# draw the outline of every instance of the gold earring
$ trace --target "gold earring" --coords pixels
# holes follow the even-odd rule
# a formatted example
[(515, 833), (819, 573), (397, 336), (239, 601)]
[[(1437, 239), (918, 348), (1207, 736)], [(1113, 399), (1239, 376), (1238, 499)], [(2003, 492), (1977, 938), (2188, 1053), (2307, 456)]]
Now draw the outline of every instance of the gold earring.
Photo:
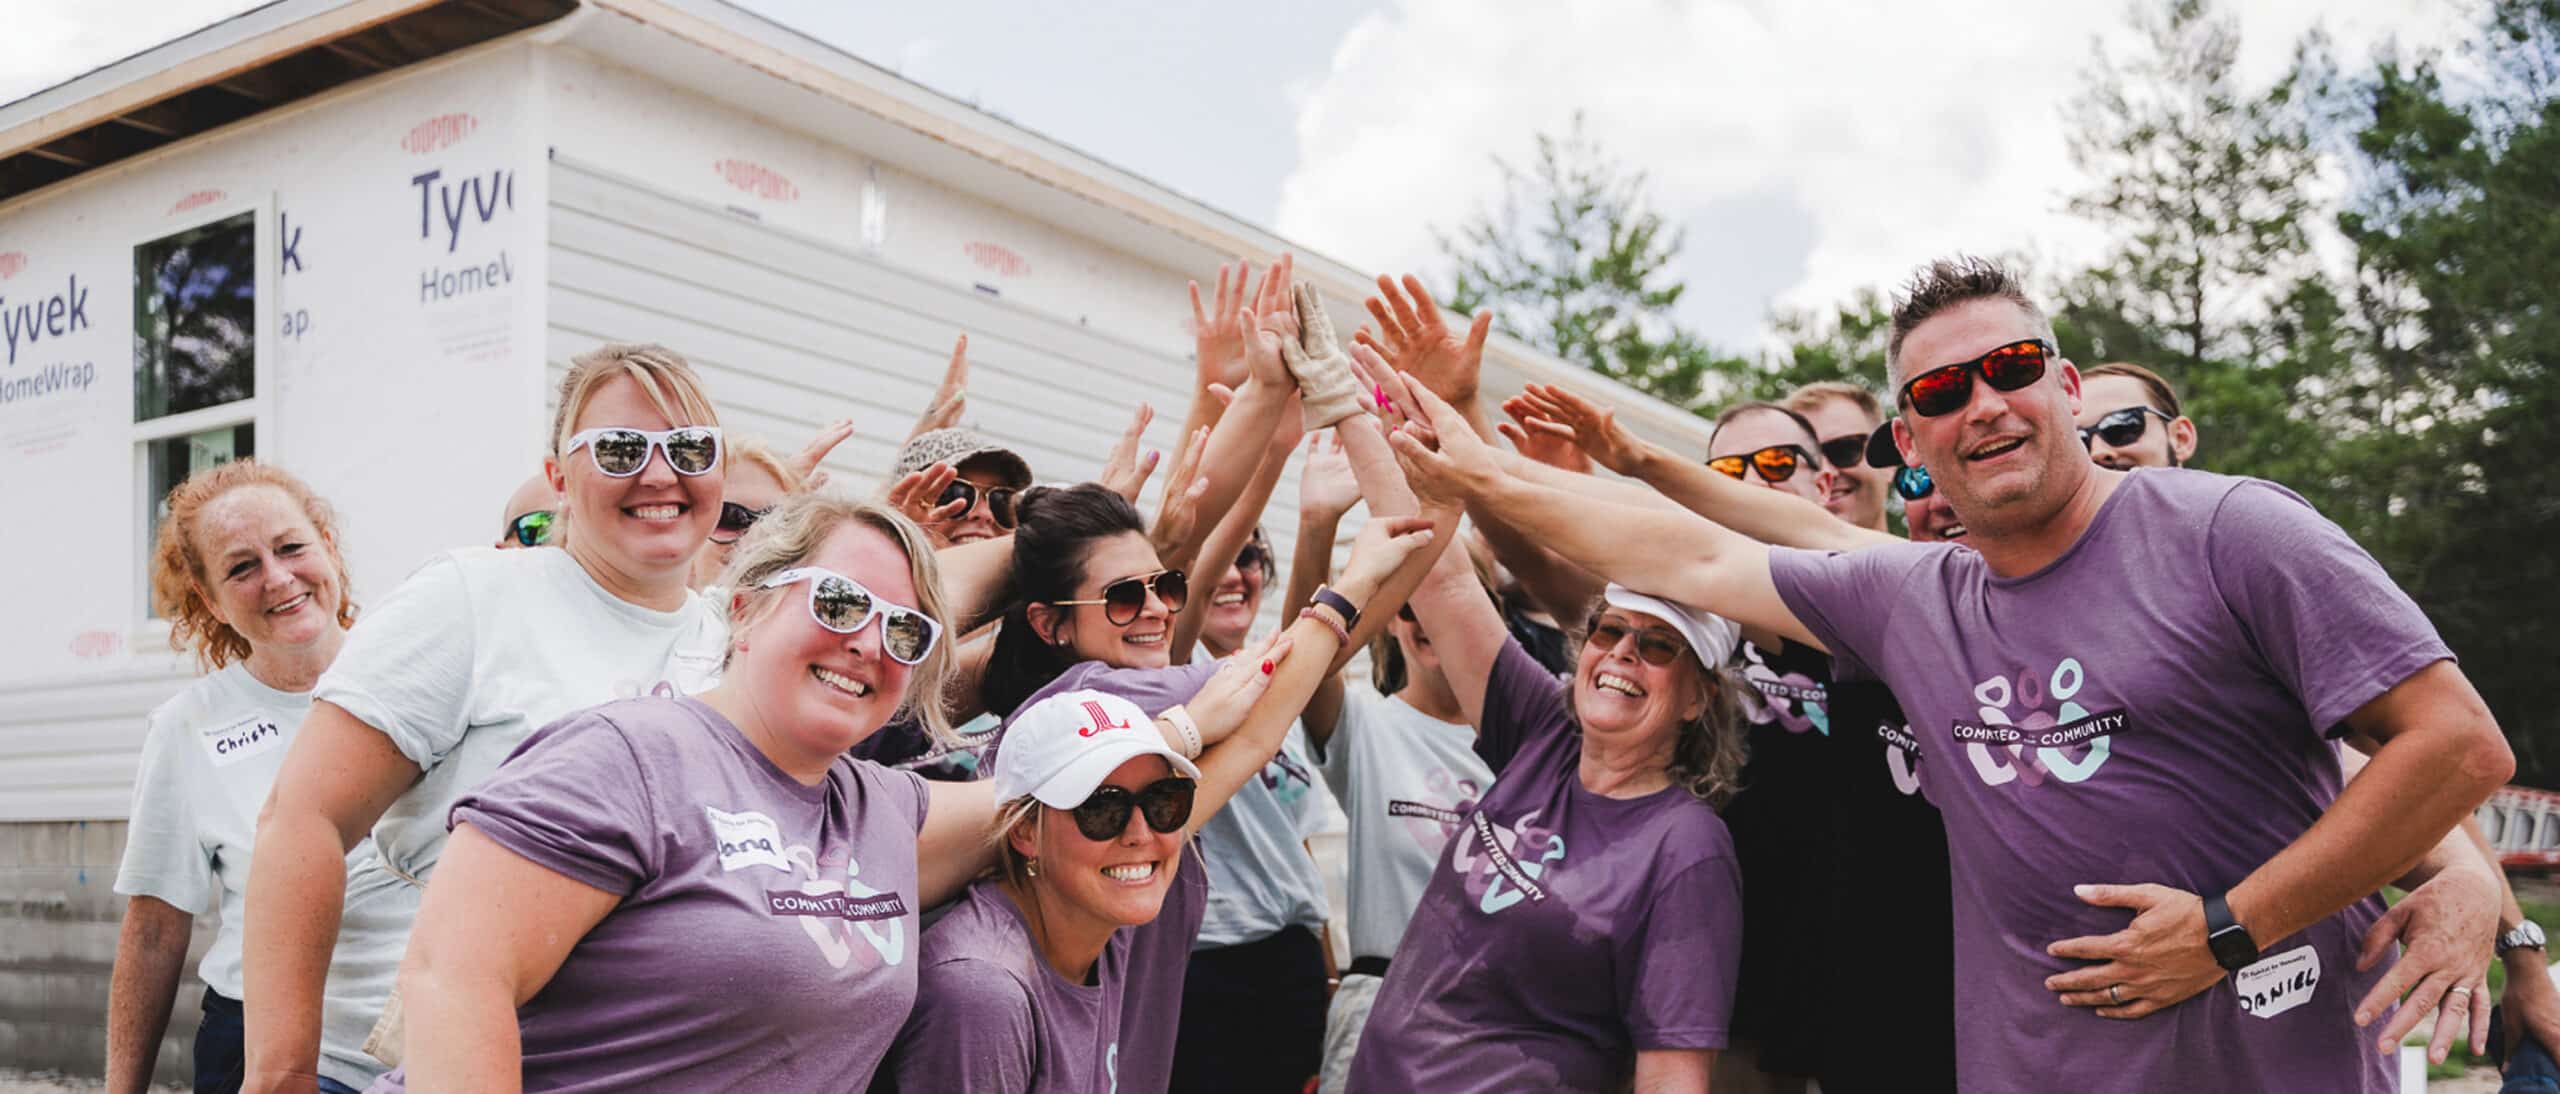
[(1026, 860), (1024, 865), (1025, 871), (1026, 878), (1036, 878), (1039, 874), (1037, 858), (1031, 858)]

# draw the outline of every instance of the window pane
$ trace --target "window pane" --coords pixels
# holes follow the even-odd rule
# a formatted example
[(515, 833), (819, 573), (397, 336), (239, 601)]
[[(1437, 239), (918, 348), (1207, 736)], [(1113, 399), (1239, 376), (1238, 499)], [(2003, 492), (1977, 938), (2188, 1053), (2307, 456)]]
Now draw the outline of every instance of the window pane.
[(135, 421), (141, 421), (251, 398), (255, 393), (255, 214), (245, 213), (141, 245), (135, 249), (134, 280)]
[[(144, 569), (148, 574), (152, 550), (156, 550), (161, 525), (167, 514), (167, 496), (193, 473), (254, 454), (254, 424), (244, 423), (144, 443), (149, 475), (148, 537), (145, 542)], [(156, 618), (156, 605), (151, 612)]]

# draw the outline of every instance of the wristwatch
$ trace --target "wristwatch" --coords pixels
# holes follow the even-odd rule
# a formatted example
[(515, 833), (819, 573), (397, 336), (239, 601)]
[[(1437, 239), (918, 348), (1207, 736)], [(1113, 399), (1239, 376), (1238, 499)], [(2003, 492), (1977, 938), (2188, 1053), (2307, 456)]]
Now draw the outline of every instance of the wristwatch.
[(2208, 947), (2220, 968), (2236, 972), (2259, 960), (2259, 946), (2231, 912), (2224, 894), (2214, 894), (2204, 899), (2203, 904), (2206, 923)]
[(2545, 933), (2536, 922), (2526, 918), (2516, 927), (2501, 934), (2495, 942), (2495, 954), (2502, 958), (2511, 950), (2521, 948), (2545, 949), (2546, 945)]

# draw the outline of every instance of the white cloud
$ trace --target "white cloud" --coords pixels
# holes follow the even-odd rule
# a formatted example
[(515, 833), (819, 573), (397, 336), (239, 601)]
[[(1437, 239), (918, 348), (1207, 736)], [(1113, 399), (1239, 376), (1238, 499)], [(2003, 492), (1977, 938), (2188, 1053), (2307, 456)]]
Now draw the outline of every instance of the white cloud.
[(17, 5), (9, 18), (9, 34), (0, 35), (0, 104), (13, 101), (260, 5), (263, 0), (82, 0), (78, 3), (30, 3)]
[[(2012, 0), (1940, 0), (1927, 4), (1820, 5), (1757, 0), (1587, 0), (1566, 6), (1527, 0), (1397, 0), (1395, 9), (1366, 16), (1340, 41), (1329, 72), (1306, 90), (1298, 122), (1299, 165), (1283, 184), (1276, 225), (1282, 234), (1366, 267), (1444, 270), (1427, 226), (1453, 224), (1500, 192), (1489, 157), (1528, 162), (1535, 132), (1562, 132), (1579, 107), (1593, 136), (1627, 165), (1649, 171), (1656, 208), (1689, 231), (1680, 273), (1693, 285), (1683, 315), (1727, 346), (1753, 345), (1770, 305), (1823, 306), (1863, 286), (1893, 283), (1916, 263), (1946, 251), (2022, 252), (2050, 266), (2094, 254), (2103, 240), (2060, 208), (2079, 180), (2066, 155), (2062, 109), (2094, 66), (2091, 42), (2103, 33), (2118, 50), (2129, 36), (2122, 6)], [(2274, 79), (2314, 18), (2324, 19), (2351, 57), (2384, 34), (2437, 44), (2459, 35), (2463, 14), (2414, 0), (2268, 0), (2242, 9), (2244, 74), (2254, 82)]]

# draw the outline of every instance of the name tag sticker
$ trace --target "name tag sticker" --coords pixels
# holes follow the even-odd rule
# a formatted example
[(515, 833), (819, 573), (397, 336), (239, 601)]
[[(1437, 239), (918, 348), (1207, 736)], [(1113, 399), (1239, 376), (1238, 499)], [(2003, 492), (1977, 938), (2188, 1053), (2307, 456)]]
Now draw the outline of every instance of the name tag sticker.
[(216, 767), (225, 767), (284, 745), (285, 735), (283, 728), (274, 721), (258, 716), (252, 716), (228, 724), (202, 730), (202, 742)]
[(2271, 1019), (2309, 1001), (2320, 983), (2322, 970), (2319, 954), (2313, 946), (2305, 945), (2264, 959), (2238, 971), (2233, 977), (2242, 1010), (2260, 1019)]
[(729, 813), (716, 808), (704, 807), (715, 839), (721, 868), (725, 872), (755, 866), (766, 866), (789, 873), (792, 867), (782, 852), (783, 843), (775, 821), (760, 812)]

